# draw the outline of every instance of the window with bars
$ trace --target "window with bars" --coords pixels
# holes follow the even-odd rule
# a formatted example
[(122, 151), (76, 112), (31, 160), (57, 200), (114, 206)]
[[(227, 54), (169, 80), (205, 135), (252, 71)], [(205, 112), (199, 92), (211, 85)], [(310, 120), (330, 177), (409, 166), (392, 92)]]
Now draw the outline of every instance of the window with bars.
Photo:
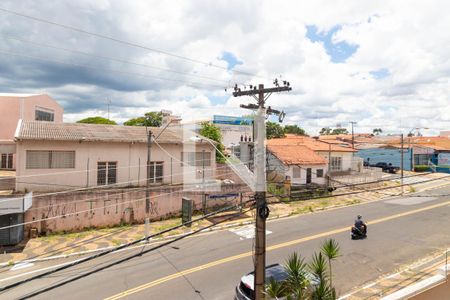
[(182, 152), (182, 166), (185, 161), (189, 166), (203, 166), (207, 167), (211, 166), (211, 152), (206, 152), (201, 151), (203, 152)]
[(338, 171), (342, 170), (342, 157), (331, 157), (331, 171)]
[(38, 121), (48, 121), (53, 122), (54, 120), (54, 113), (53, 111), (41, 108), (36, 108), (35, 113), (35, 120)]
[(12, 169), (13, 167), (13, 154), (9, 153), (2, 153), (0, 159), (0, 168), (3, 169)]
[(324, 173), (324, 170), (322, 169), (318, 169), (317, 168), (316, 173), (317, 178), (322, 178)]
[(105, 185), (116, 184), (117, 182), (117, 162), (98, 162), (97, 165), (97, 185)]
[(75, 151), (52, 151), (30, 150), (26, 150), (26, 169), (54, 169), (75, 168)]
[(293, 166), (293, 176), (291, 177), (296, 178), (301, 178), (301, 168), (298, 166)]
[(163, 181), (163, 162), (150, 162), (150, 173), (149, 182), (152, 183), (162, 183)]

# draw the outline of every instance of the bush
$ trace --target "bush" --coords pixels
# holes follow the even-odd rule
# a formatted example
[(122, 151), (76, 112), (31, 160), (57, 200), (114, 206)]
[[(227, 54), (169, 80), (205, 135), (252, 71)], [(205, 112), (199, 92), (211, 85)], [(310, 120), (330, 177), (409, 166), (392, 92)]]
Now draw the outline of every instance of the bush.
[(418, 165), (414, 166), (414, 171), (417, 172), (425, 172), (429, 171), (430, 167), (429, 169), (429, 166), (425, 165)]

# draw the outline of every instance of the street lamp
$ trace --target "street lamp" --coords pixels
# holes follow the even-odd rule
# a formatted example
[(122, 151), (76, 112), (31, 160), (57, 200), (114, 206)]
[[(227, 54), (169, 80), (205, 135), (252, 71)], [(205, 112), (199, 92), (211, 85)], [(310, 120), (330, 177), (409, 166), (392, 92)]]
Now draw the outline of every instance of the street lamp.
[[(145, 122), (146, 133), (147, 137), (147, 163), (146, 170), (147, 168), (146, 181), (146, 209), (145, 228), (147, 241), (148, 243), (149, 229), (149, 223), (150, 203), (150, 193), (149, 189), (151, 168), (150, 166), (151, 160), (151, 153), (152, 135), (152, 131), (148, 129), (148, 125), (147, 127), (148, 122)], [(180, 119), (171, 119), (166, 125), (153, 140), (156, 141), (172, 122), (182, 120)], [(146, 121), (148, 121), (150, 117), (146, 115)], [(153, 176), (155, 179), (156, 172), (154, 172), (154, 176)]]

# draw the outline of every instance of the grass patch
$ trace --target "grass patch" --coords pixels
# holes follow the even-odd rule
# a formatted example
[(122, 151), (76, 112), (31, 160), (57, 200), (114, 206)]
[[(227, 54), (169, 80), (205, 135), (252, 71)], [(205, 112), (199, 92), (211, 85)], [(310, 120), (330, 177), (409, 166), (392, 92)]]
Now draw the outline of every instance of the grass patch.
[(121, 241), (116, 239), (112, 239), (111, 242), (114, 244), (112, 245), (118, 246), (122, 244), (122, 242)]
[(409, 192), (412, 193), (416, 192), (416, 190), (413, 186), (409, 186)]

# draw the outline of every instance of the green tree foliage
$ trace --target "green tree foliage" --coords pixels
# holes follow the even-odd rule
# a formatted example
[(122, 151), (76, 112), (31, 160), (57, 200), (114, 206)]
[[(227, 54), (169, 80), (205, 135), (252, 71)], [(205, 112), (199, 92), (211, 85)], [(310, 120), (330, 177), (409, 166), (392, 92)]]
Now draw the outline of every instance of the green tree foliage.
[(319, 133), (321, 135), (330, 135), (332, 131), (332, 129), (328, 127), (325, 127), (321, 129)]
[(326, 128), (322, 128), (319, 133), (321, 135), (334, 135), (345, 134), (349, 134), (347, 129), (343, 128), (338, 128), (332, 129), (328, 127), (324, 127)]
[(162, 123), (162, 113), (160, 112), (147, 112), (143, 117), (139, 117), (130, 119), (125, 122), (124, 121), (124, 125), (129, 126), (141, 126), (156, 127), (160, 127)]
[(268, 121), (267, 123), (266, 121), (266, 135), (267, 139), (278, 138), (284, 137), (285, 136), (284, 129), (280, 124), (273, 122)]
[(333, 129), (331, 133), (331, 135), (347, 134), (349, 134), (348, 130), (344, 128), (335, 128), (337, 129)]
[(373, 129), (373, 134), (374, 134), (378, 135), (382, 133), (382, 129), (380, 128), (377, 128)]
[(201, 128), (199, 132), (200, 134), (201, 135), (214, 141), (218, 143), (216, 146), (217, 150), (216, 151), (216, 162), (223, 163), (225, 162), (225, 158), (223, 154), (225, 148), (223, 144), (222, 143), (222, 135), (218, 126), (209, 122), (202, 122), (201, 124)]
[(104, 124), (113, 125), (117, 125), (117, 123), (115, 121), (105, 118), (98, 116), (94, 116), (96, 117), (88, 117), (78, 121), (75, 123), (93, 124)]
[(292, 134), (304, 136), (307, 136), (307, 134), (305, 130), (301, 128), (297, 125), (286, 125), (284, 128), (284, 133), (287, 134)]

